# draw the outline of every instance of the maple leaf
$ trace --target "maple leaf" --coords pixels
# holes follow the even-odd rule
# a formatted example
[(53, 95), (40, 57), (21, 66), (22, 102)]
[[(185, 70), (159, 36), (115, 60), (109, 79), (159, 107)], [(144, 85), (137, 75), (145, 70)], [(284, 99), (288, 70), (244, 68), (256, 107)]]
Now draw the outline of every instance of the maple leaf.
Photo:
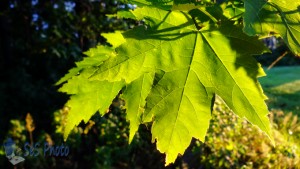
[(250, 0), (245, 0), (244, 30), (247, 34), (252, 35), (268, 36), (270, 35), (281, 36), (285, 42), (294, 54), (300, 55), (300, 1), (290, 0), (271, 0), (267, 1), (263, 0), (254, 1)]
[(121, 82), (114, 82), (100, 81), (94, 80), (90, 81), (79, 76), (76, 76), (71, 79), (69, 79), (67, 83), (59, 90), (72, 95), (69, 100), (66, 104), (70, 109), (67, 116), (67, 123), (64, 130), (64, 139), (66, 140), (71, 130), (83, 120), (86, 124), (93, 114), (98, 111), (103, 115), (109, 107), (113, 100), (122, 88), (124, 86), (124, 82), (120, 81)]
[(154, 74), (152, 73), (146, 73), (136, 80), (134, 81), (129, 85), (128, 86), (124, 92), (123, 97), (126, 101), (127, 104), (126, 109), (127, 118), (130, 122), (130, 125), (129, 142), (131, 142), (134, 136), (138, 129), (139, 125), (143, 122), (142, 119), (142, 115), (144, 111), (143, 107), (144, 107), (146, 103), (146, 99), (151, 90), (154, 78)]
[[(230, 22), (215, 23), (212, 15), (204, 16), (209, 13), (193, 9), (193, 12), (170, 11), (149, 7), (144, 7), (131, 11), (131, 17), (145, 22), (148, 26), (140, 26), (123, 33), (124, 42), (115, 48), (114, 55), (99, 54), (100, 60), (96, 66), (94, 63), (84, 64), (77, 63), (80, 74), (73, 77), (60, 90), (73, 95), (68, 103), (73, 111), (68, 119), (68, 132), (83, 119), (87, 121), (96, 110), (102, 110), (109, 105), (116, 94), (126, 83), (126, 88), (123, 94), (127, 108), (127, 117), (130, 121), (130, 142), (140, 123), (152, 122), (152, 137), (157, 143), (157, 147), (162, 153), (166, 153), (166, 165), (174, 162), (178, 154), (183, 154), (193, 137), (204, 141), (205, 135), (208, 128), (215, 94), (219, 95), (234, 112), (241, 117), (256, 125), (272, 139), (269, 121), (267, 117), (268, 110), (264, 101), (266, 98), (256, 77), (265, 76), (263, 70), (251, 55), (269, 51), (257, 37), (250, 37), (244, 34), (241, 29)], [(112, 38), (107, 41), (113, 42)], [(107, 36), (108, 39), (114, 36)], [(87, 63), (84, 59), (82, 62)]]
[[(157, 148), (162, 152), (166, 153), (166, 164), (174, 162), (179, 152), (181, 155), (194, 137), (204, 142), (205, 133), (209, 125), (213, 94), (217, 94), (222, 97), (230, 108), (241, 117), (245, 117), (253, 124), (257, 125), (271, 137), (270, 126), (267, 116), (268, 112), (264, 99), (266, 99), (256, 78), (265, 75), (263, 71), (255, 60), (250, 54), (259, 54), (268, 50), (255, 38), (246, 36), (241, 30), (231, 24), (225, 24), (218, 28), (214, 28), (207, 24), (199, 31), (192, 18), (181, 12), (170, 12), (156, 9), (144, 8), (139, 10), (135, 10), (133, 13), (138, 19), (145, 18), (146, 22), (156, 29), (160, 34), (154, 36), (150, 30), (143, 32), (144, 37), (148, 35), (156, 37), (156, 41), (152, 39), (147, 41), (145, 45), (154, 47), (153, 51), (157, 52), (157, 48), (162, 52), (169, 49), (162, 46), (168, 46), (174, 52), (157, 53), (156, 62), (151, 63), (164, 63), (162, 64), (154, 64), (156, 68), (166, 72), (164, 76), (151, 91), (147, 99), (147, 103), (144, 121), (149, 121), (153, 119), (152, 132), (153, 137), (157, 142)], [(148, 57), (154, 57), (149, 53), (153, 52), (147, 48)], [(166, 34), (165, 30), (169, 30)]]
[[(85, 60), (76, 63), (76, 67), (69, 70), (69, 73), (68, 73), (57, 82), (56, 85), (59, 85), (65, 82), (71, 78), (81, 73), (81, 76), (87, 77), (85, 76), (90, 76), (93, 71), (92, 72), (93, 67), (95, 67), (100, 65), (107, 59), (116, 55), (115, 52), (114, 48), (105, 46), (97, 46), (96, 48), (92, 48), (88, 50), (88, 51), (84, 53), (90, 57), (87, 57), (83, 59)], [(88, 72), (85, 71), (88, 70)]]

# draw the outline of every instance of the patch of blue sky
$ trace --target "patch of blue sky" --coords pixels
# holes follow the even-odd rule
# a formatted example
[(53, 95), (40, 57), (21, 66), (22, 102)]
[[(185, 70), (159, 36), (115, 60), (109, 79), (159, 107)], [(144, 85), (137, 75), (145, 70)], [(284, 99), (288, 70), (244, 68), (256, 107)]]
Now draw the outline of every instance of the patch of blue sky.
[(49, 24), (47, 22), (43, 21), (42, 24), (42, 29), (44, 30), (49, 28)]
[(134, 4), (127, 4), (129, 8), (134, 9), (138, 6)]
[(32, 6), (34, 6), (38, 4), (38, 0), (32, 0), (31, 2)]
[[(137, 6), (138, 5), (132, 4), (127, 4), (127, 7), (131, 9), (135, 9)], [(126, 8), (126, 5), (122, 4), (117, 6), (119, 7), (117, 8), (124, 9)]]
[(66, 11), (71, 12), (73, 11), (75, 6), (76, 6), (76, 3), (71, 1), (66, 1), (65, 3), (64, 1), (65, 9)]
[(39, 15), (35, 13), (33, 13), (32, 16), (32, 22), (37, 22), (39, 18)]
[(54, 10), (55, 9), (59, 8), (59, 5), (55, 3), (53, 6)]

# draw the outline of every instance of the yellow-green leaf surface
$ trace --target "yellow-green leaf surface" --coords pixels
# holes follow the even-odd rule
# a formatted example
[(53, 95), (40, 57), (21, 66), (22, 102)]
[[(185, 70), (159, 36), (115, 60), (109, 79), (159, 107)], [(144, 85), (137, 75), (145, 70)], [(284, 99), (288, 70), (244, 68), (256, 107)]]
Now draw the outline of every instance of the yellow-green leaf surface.
[(259, 0), (255, 1), (251, 0), (245, 0), (244, 30), (247, 34), (252, 35), (268, 36), (274, 34), (282, 37), (293, 53), (300, 55), (300, 0), (271, 0), (267, 1), (263, 0)]
[[(91, 67), (86, 64), (79, 74), (72, 78), (62, 87), (62, 91), (72, 94), (69, 104), (74, 113), (68, 122), (71, 127), (77, 124), (79, 120), (89, 118), (93, 111), (103, 110), (122, 87), (126, 82), (126, 88), (123, 94), (127, 109), (127, 117), (130, 121), (130, 139), (131, 141), (140, 123), (153, 122), (151, 130), (153, 141), (156, 141), (158, 150), (166, 154), (166, 164), (173, 163), (179, 154), (183, 154), (193, 138), (204, 140), (211, 116), (211, 108), (214, 102), (214, 95), (219, 95), (234, 112), (241, 117), (256, 125), (272, 139), (269, 121), (267, 117), (268, 110), (264, 100), (266, 99), (256, 78), (265, 75), (263, 70), (255, 60), (252, 55), (269, 51), (257, 37), (249, 37), (242, 32), (242, 28), (237, 27), (231, 22), (224, 21), (216, 23), (212, 15), (206, 16), (207, 12), (195, 8), (191, 17), (190, 12), (174, 11), (168, 11), (156, 8), (144, 7), (131, 11), (134, 18), (145, 21), (146, 26), (139, 26), (122, 34), (126, 41), (114, 50), (117, 55), (111, 55), (98, 66), (90, 63)], [(81, 104), (85, 99), (94, 101), (85, 105)], [(87, 114), (81, 110), (86, 110)]]
[[(157, 142), (157, 148), (162, 152), (166, 153), (166, 163), (168, 164), (174, 161), (179, 153), (182, 154), (188, 145), (193, 137), (204, 141), (204, 136), (209, 125), (211, 104), (214, 93), (222, 97), (230, 108), (241, 117), (244, 117), (254, 124), (258, 126), (271, 137), (269, 121), (267, 117), (268, 112), (267, 107), (264, 101), (265, 97), (262, 92), (261, 88), (256, 79), (258, 77), (264, 75), (263, 71), (255, 60), (250, 54), (258, 54), (267, 51), (257, 39), (249, 37), (243, 34), (242, 31), (231, 24), (225, 24), (218, 28), (208, 25), (199, 30), (195, 26), (191, 19), (181, 12), (170, 12), (159, 10), (144, 8), (143, 10), (134, 12), (137, 18), (146, 18), (153, 27), (156, 23), (160, 23), (156, 31), (162, 33), (156, 37), (161, 44), (176, 48), (176, 50), (168, 55), (174, 57), (166, 66), (157, 64), (156, 67), (165, 71), (166, 73), (159, 83), (154, 87), (147, 99), (146, 113), (145, 121), (153, 119), (152, 133)], [(163, 55), (158, 55), (156, 59), (162, 58), (161, 62), (166, 62)], [(168, 36), (166, 36), (164, 31), (171, 27), (175, 29), (168, 31)], [(183, 19), (172, 19), (173, 16)], [(164, 50), (165, 48), (158, 46), (157, 48)], [(178, 44), (183, 41), (185, 45)], [(185, 32), (191, 32), (182, 36)], [(169, 41), (168, 37), (174, 38)], [(176, 29), (179, 24), (180, 29)], [(176, 36), (180, 36), (177, 40)], [(172, 68), (168, 67), (172, 64)]]
[(151, 131), (153, 136), (153, 141), (157, 140), (157, 147), (160, 152), (166, 153), (166, 164), (170, 164), (176, 160), (178, 153), (183, 154), (185, 150), (189, 145), (193, 137), (204, 141), (211, 117), (211, 104), (213, 103), (212, 98), (214, 94), (210, 87), (206, 88), (201, 80), (197, 71), (198, 67), (197, 58), (193, 58), (195, 59), (191, 66), (181, 69), (175, 71), (167, 72), (151, 92), (147, 100), (146, 112), (144, 115), (144, 121), (149, 121), (153, 120), (153, 123)]
[(125, 40), (123, 36), (120, 31), (117, 31), (113, 33), (102, 33), (101, 35), (106, 38), (109, 43), (114, 47), (118, 47), (119, 46), (123, 43), (125, 43)]
[(144, 111), (144, 107), (146, 103), (146, 99), (151, 90), (154, 78), (154, 74), (152, 73), (146, 73), (136, 80), (134, 81), (129, 85), (127, 87), (123, 94), (127, 104), (126, 111), (127, 115), (127, 119), (130, 121), (130, 125), (129, 142), (131, 142), (134, 136), (137, 131), (139, 126), (142, 122), (142, 114)]
[(64, 136), (65, 140), (67, 138), (71, 130), (83, 120), (86, 124), (93, 114), (98, 111), (103, 115), (109, 107), (113, 100), (124, 85), (122, 81), (118, 82), (96, 81), (89, 81), (85, 79), (78, 77), (74, 77), (68, 81), (60, 90), (61, 92), (65, 92), (72, 95), (69, 100), (66, 104), (66, 106), (70, 107), (70, 111), (68, 112), (67, 119), (67, 123), (65, 127)]
[[(69, 73), (68, 73), (55, 84), (57, 85), (61, 84), (74, 76), (80, 74), (78, 73), (83, 71), (82, 70), (89, 67), (93, 67), (101, 65), (104, 61), (108, 59), (108, 58), (116, 55), (114, 49), (110, 47), (104, 46), (97, 46), (96, 48), (92, 48), (88, 50), (88, 51), (84, 53), (90, 57), (87, 57), (83, 59), (85, 60), (76, 63), (76, 67), (69, 70)], [(90, 75), (89, 73), (88, 75)]]
[[(192, 49), (188, 49), (190, 44), (180, 38), (191, 33), (194, 27), (193, 21), (187, 18), (186, 16), (176, 12), (177, 13), (169, 13), (164, 22), (160, 23), (160, 32), (156, 32), (152, 30), (148, 30), (143, 26), (141, 26), (122, 34), (127, 41), (115, 50), (119, 55), (116, 57), (112, 57), (105, 61), (103, 65), (99, 67), (97, 71), (90, 77), (90, 79), (114, 81), (119, 81), (124, 79), (128, 84), (146, 72), (153, 71), (158, 68), (162, 68), (164, 70), (172, 70), (176, 67), (180, 67), (183, 64), (189, 64), (189, 59), (184, 57), (177, 57), (186, 55), (187, 53), (192, 53)], [(149, 8), (141, 8), (136, 10), (133, 12), (137, 19), (142, 19), (152, 12), (143, 10), (144, 9), (151, 9)], [(154, 19), (148, 22), (151, 25), (162, 21), (161, 18), (151, 18)], [(186, 50), (182, 50), (177, 46), (186, 47)], [(153, 12), (159, 14), (156, 12), (164, 10), (155, 9)], [(177, 23), (173, 21), (177, 19)], [(164, 11), (167, 15), (166, 11)], [(185, 24), (187, 25), (180, 25)]]

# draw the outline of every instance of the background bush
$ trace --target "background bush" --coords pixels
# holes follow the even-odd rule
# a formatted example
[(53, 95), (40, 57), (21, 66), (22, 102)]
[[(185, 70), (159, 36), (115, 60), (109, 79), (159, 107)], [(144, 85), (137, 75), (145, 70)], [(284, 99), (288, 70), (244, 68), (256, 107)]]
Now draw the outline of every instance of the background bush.
[[(256, 127), (250, 124), (246, 121), (237, 117), (226, 107), (222, 101), (217, 100), (214, 110), (209, 130), (204, 143), (194, 140), (183, 156), (179, 156), (175, 163), (165, 168), (248, 168), (294, 168), (300, 165), (300, 151), (299, 147), (300, 137), (300, 123), (297, 116), (290, 113), (286, 117), (282, 111), (273, 111), (270, 115), (273, 127), (276, 146), (273, 146), (267, 136)], [(42, 156), (27, 158), (25, 162), (19, 165), (27, 168), (123, 168), (164, 168), (164, 155), (159, 153), (156, 149), (155, 143), (151, 143), (151, 135), (149, 131), (150, 125), (142, 125), (139, 130), (132, 143), (128, 144), (129, 125), (125, 118), (125, 111), (117, 100), (111, 107), (109, 113), (101, 118), (97, 113), (87, 125), (82, 124), (73, 131), (66, 143), (70, 148), (70, 154), (66, 157), (56, 157)], [(64, 114), (68, 110), (65, 108), (55, 113), (55, 125), (57, 129), (56, 133), (52, 137), (46, 133), (39, 135), (34, 142), (43, 142), (47, 141), (59, 145), (62, 135), (60, 128), (62, 127)], [(18, 145), (24, 145), (25, 141), (29, 142), (28, 133), (25, 128), (25, 122), (16, 120), (12, 120), (10, 133), (15, 133), (15, 135), (11, 135)]]

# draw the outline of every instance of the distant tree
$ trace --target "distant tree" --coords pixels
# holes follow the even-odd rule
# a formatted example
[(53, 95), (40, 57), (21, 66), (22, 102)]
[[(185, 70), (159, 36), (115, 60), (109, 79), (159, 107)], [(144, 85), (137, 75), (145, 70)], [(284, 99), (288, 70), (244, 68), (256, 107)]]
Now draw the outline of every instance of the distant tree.
[(55, 1), (42, 1), (34, 0), (30, 1), (14, 0), (16, 1), (3, 0), (0, 6), (0, 76), (1, 80), (0, 85), (0, 111), (1, 115), (0, 122), (0, 141), (8, 127), (9, 121), (12, 117), (17, 118), (25, 118), (26, 113), (30, 112), (34, 117), (39, 118), (37, 126), (49, 126), (51, 122), (50, 118), (53, 111), (61, 107), (65, 101), (66, 96), (56, 92), (56, 88), (52, 85), (71, 67), (74, 66), (74, 62), (82, 59), (82, 52), (99, 43), (106, 43), (99, 33), (110, 32), (117, 29), (127, 29), (127, 24), (121, 20), (111, 19), (107, 18), (105, 14), (112, 14), (116, 12), (120, 5), (118, 1), (104, 0), (99, 1), (81, 0)]

